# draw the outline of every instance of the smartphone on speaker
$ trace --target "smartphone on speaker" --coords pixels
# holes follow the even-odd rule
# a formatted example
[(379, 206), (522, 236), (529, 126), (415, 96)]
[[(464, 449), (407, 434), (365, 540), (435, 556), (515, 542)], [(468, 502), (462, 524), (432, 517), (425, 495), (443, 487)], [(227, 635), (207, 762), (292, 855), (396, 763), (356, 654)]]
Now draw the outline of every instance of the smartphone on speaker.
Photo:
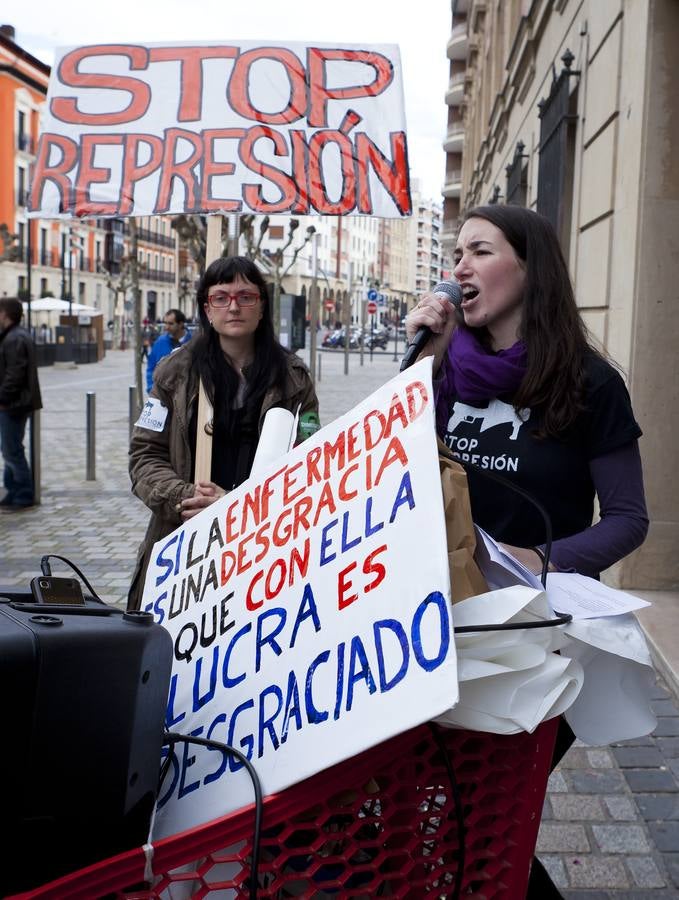
[(80, 582), (74, 578), (47, 576), (41, 575), (32, 579), (30, 585), (32, 594), (36, 603), (55, 605), (71, 605), (84, 606), (85, 602)]

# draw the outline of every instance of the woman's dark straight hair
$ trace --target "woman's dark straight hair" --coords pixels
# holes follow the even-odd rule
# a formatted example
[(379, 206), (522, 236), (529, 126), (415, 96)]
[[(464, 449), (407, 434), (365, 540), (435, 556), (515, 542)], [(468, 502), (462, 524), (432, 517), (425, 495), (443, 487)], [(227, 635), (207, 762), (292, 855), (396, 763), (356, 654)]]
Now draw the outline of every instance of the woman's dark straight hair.
[(527, 370), (513, 401), (516, 408), (540, 408), (543, 416), (541, 434), (556, 437), (563, 435), (583, 409), (585, 354), (589, 351), (595, 353), (577, 307), (567, 267), (554, 229), (547, 219), (534, 211), (518, 206), (497, 204), (473, 208), (464, 214), (463, 223), (472, 218), (482, 218), (499, 228), (525, 267), (526, 278), (519, 335), (527, 349)]
[[(239, 385), (238, 374), (228, 361), (220, 345), (219, 336), (211, 326), (204, 305), (207, 301), (208, 289), (215, 285), (232, 283), (236, 277), (241, 276), (257, 287), (262, 301), (262, 317), (255, 332), (254, 360), (247, 373), (247, 391), (245, 397), (246, 415), (257, 415), (265, 394), (273, 386), (284, 387), (287, 373), (286, 350), (276, 341), (270, 312), (266, 284), (260, 271), (251, 259), (240, 257), (220, 257), (208, 267), (199, 282), (196, 299), (202, 332), (189, 342), (194, 365), (205, 387), (207, 395), (214, 408), (214, 421), (228, 430), (232, 419), (232, 409)], [(226, 401), (215, 405), (215, 390), (218, 386)]]

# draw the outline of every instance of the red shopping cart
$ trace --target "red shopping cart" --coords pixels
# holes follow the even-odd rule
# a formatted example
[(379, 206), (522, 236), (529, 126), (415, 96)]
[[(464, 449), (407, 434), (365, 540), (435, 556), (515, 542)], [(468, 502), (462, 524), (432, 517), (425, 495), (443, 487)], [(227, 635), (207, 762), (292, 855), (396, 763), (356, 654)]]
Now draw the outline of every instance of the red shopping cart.
[[(458, 893), (481, 900), (515, 900), (524, 896), (537, 835), (558, 719), (543, 723), (533, 734), (499, 735), (419, 726), (265, 800), (256, 896), (263, 898), (313, 897), (369, 898), (383, 896), (406, 898), (449, 898)], [(39, 900), (93, 900), (100, 897), (134, 900), (246, 897), (250, 890), (250, 862), (253, 807), (245, 808), (202, 826), (159, 841), (152, 850), (136, 849), (73, 873), (17, 897)]]

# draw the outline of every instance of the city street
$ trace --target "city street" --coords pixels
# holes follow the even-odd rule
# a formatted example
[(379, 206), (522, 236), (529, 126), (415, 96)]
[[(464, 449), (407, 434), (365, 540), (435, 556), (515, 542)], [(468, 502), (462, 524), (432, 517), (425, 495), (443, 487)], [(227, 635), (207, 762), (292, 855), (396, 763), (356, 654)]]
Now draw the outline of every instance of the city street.
[[(41, 418), (42, 504), (37, 508), (0, 517), (0, 586), (27, 587), (31, 578), (39, 573), (40, 556), (49, 553), (65, 556), (77, 564), (106, 603), (123, 605), (139, 542), (144, 532), (149, 512), (130, 492), (127, 470), (129, 385), (133, 382), (133, 351), (109, 351), (102, 362), (71, 369), (43, 368), (39, 370), (44, 406)], [(653, 736), (610, 747), (587, 747), (577, 743), (551, 777), (538, 844), (539, 854), (565, 898), (679, 898), (679, 711), (676, 700), (660, 681), (653, 704), (660, 723)], [(349, 375), (344, 375), (344, 355), (339, 352), (321, 352), (318, 388), (322, 424), (328, 424), (399, 371), (391, 350), (364, 357), (363, 367), (358, 354), (350, 354)], [(86, 481), (86, 392), (96, 393), (96, 481)], [(67, 567), (56, 561), (54, 574), (67, 574)]]

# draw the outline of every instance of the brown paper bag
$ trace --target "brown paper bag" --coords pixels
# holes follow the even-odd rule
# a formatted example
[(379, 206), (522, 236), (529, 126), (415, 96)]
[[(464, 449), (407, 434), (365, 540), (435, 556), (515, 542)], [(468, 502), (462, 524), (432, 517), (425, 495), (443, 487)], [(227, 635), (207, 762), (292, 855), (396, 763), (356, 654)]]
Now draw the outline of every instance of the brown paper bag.
[[(489, 590), (484, 578), (473, 558), (476, 544), (470, 505), (467, 477), (463, 467), (439, 452), (439, 463), (443, 496), (447, 538), (448, 561), (450, 574), (452, 601), (454, 603)], [(439, 440), (439, 445), (448, 453), (447, 449)]]

